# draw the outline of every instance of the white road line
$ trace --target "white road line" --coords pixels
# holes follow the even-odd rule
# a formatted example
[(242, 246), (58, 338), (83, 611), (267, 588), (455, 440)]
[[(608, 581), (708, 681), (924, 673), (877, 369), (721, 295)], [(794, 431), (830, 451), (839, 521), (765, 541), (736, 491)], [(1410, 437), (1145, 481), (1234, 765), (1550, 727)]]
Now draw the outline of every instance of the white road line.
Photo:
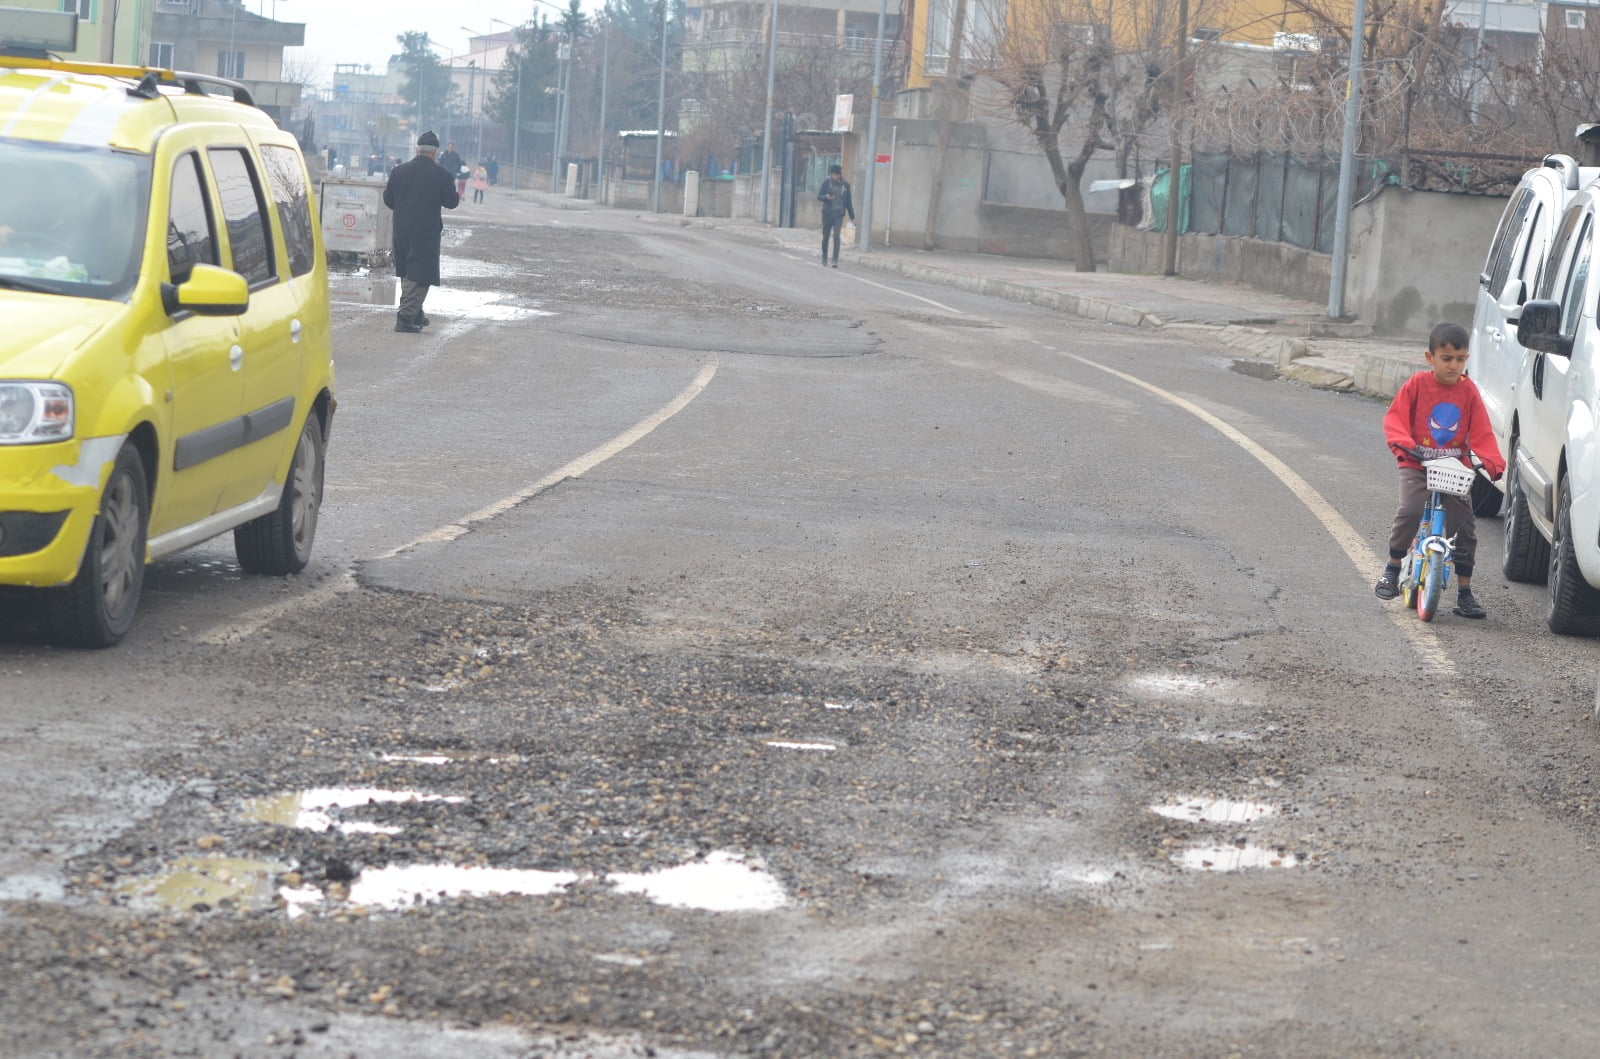
[[(1070, 353), (1062, 355), (1139, 387), (1197, 417), (1250, 454), (1284, 484), (1321, 523), (1363, 577), (1378, 567), (1378, 559), (1366, 545), (1363, 538), (1309, 483), (1261, 445), (1219, 417), (1188, 400), (1134, 376)], [(1406, 608), (1385, 607), (1386, 613), (1407, 638), (1418, 655), (1441, 676), (1454, 676), (1455, 666), (1434, 635)]]
[[(963, 311), (935, 300), (911, 293), (907, 291), (871, 280), (852, 271), (845, 274), (844, 278), (848, 278), (863, 284), (920, 301), (957, 315), (969, 315)], [(793, 254), (788, 255), (795, 260), (803, 260)]]
[[(616, 437), (572, 461), (529, 486), (482, 508), (453, 523), (448, 524), (374, 557), (378, 560), (390, 558), (424, 544), (446, 542), (462, 537), (476, 524), (497, 517), (565, 479), (578, 477), (631, 446), (682, 410), (708, 386), (719, 366), (714, 356), (697, 374), (690, 384), (665, 406)], [(291, 610), (315, 605), (357, 587), (353, 571), (345, 570), (338, 573), (332, 581), (304, 594), (246, 612), (236, 620), (207, 630), (196, 637), (198, 642), (213, 645), (240, 641), (277, 617)]]

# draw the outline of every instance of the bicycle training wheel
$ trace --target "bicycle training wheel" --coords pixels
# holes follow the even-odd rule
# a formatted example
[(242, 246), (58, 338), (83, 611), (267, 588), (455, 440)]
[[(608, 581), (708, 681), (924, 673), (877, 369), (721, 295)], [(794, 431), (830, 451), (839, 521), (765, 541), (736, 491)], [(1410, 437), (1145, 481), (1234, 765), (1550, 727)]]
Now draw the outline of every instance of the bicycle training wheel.
[(1419, 618), (1426, 623), (1435, 617), (1443, 586), (1443, 563), (1436, 558), (1431, 556), (1425, 560), (1416, 605)]

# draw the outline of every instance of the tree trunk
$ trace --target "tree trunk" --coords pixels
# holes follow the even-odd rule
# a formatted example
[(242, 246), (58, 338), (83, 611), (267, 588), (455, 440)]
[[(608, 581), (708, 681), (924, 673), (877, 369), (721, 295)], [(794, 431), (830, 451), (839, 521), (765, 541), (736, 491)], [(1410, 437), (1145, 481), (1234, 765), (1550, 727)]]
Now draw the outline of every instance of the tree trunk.
[(935, 237), (950, 135), (951, 111), (954, 100), (953, 89), (958, 77), (967, 0), (958, 0), (952, 30), (952, 39), (945, 73), (939, 94), (940, 125), (922, 249), (933, 250), (936, 244)]

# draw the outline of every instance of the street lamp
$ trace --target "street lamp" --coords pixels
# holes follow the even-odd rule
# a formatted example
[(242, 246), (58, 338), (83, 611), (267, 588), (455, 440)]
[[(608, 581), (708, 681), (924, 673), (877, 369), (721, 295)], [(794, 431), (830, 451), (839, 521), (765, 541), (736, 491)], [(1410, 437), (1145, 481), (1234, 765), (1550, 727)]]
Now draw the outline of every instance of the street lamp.
[(498, 23), (516, 31), (519, 48), (516, 55), (515, 91), (513, 143), (513, 155), (511, 169), (511, 184), (513, 191), (518, 188), (519, 151), (520, 141), (520, 110), (522, 98), (522, 84), (523, 56), (520, 49), (522, 41), (521, 27), (499, 19), (491, 18), (491, 24)]
[(660, 212), (660, 187), (662, 160), (662, 151), (665, 128), (664, 102), (667, 53), (667, 0), (660, 0), (662, 8), (661, 27), (662, 38), (658, 90), (658, 124), (655, 155), (655, 169), (652, 182), (652, 212)]

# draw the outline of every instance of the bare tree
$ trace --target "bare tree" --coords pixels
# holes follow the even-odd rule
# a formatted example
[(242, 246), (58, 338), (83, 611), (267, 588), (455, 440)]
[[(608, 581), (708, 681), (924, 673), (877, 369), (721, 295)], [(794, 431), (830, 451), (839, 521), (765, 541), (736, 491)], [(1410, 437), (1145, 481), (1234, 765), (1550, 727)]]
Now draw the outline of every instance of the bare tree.
[(1041, 4), (1013, 8), (1004, 37), (992, 51), (992, 65), (982, 73), (1001, 87), (1000, 102), (1006, 116), (1026, 129), (1042, 151), (1062, 199), (1073, 234), (1075, 267), (1082, 271), (1094, 271), (1094, 254), (1081, 182), (1090, 161), (1108, 151), (1123, 165), (1139, 140), (1148, 134), (1172, 95), (1167, 75), (1175, 57), (1176, 23), (1161, 0), (1128, 7), (1115, 6), (1111, 0), (1048, 0)]

